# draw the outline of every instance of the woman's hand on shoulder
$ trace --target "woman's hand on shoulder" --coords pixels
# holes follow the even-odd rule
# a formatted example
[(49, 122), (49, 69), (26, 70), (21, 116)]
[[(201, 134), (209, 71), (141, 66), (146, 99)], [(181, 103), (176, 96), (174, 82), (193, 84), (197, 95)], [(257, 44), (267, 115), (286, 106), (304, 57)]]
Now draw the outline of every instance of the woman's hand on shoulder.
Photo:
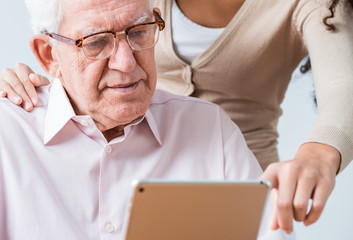
[(37, 105), (38, 99), (35, 87), (46, 85), (50, 83), (47, 78), (33, 72), (26, 64), (19, 63), (12, 69), (7, 68), (2, 71), (0, 78), (0, 97), (6, 97), (12, 102), (17, 105), (21, 105), (26, 111), (32, 111), (33, 107)]

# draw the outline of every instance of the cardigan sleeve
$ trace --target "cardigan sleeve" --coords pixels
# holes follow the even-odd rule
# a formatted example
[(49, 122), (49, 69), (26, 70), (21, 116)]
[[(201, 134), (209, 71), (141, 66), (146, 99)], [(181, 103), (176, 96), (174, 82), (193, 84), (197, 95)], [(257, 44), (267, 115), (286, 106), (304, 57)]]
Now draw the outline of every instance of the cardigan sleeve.
[(343, 1), (336, 7), (335, 16), (328, 21), (337, 28), (336, 32), (328, 31), (323, 23), (322, 19), (330, 14), (327, 7), (330, 2), (326, 0), (299, 0), (293, 18), (299, 32), (302, 35), (310, 56), (318, 107), (318, 116), (313, 128), (307, 137), (304, 142), (317, 142), (329, 145), (337, 149), (341, 155), (341, 161), (340, 172), (350, 163), (353, 158), (353, 10), (351, 6), (342, 3)]

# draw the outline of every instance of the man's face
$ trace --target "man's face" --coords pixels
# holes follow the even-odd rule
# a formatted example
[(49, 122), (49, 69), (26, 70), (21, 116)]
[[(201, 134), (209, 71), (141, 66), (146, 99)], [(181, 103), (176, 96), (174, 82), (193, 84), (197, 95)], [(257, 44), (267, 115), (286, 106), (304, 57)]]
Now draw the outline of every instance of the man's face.
[[(86, 57), (83, 50), (71, 45), (63, 43), (54, 44), (53, 51), (53, 56), (57, 62), (62, 76), (61, 81), (67, 92), (77, 115), (90, 115), (102, 132), (120, 125), (124, 125), (143, 115), (148, 109), (156, 84), (156, 71), (154, 57), (154, 48), (141, 51), (133, 51), (128, 44), (124, 36), (120, 34), (116, 43), (116, 48), (113, 54), (107, 59), (93, 61)], [(105, 31), (122, 31), (127, 27), (135, 24), (144, 15), (148, 14), (149, 18), (143, 22), (154, 22), (148, 0), (63, 0), (63, 17), (59, 27), (59, 34), (73, 39), (77, 39), (93, 33)]]

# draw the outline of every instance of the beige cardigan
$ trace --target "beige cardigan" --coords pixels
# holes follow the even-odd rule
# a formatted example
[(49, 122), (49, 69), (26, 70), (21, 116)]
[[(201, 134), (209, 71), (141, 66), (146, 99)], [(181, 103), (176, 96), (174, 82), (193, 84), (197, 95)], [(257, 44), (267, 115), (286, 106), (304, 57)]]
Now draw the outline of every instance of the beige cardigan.
[(277, 146), (277, 125), (281, 112), (280, 105), (282, 101), (293, 71), (299, 63), (309, 52), (311, 59), (318, 104), (318, 118), (314, 127), (304, 142), (320, 142), (333, 146), (341, 153), (342, 159), (341, 170), (343, 170), (353, 157), (353, 11), (348, 11), (341, 6), (337, 9), (335, 18), (331, 22), (337, 26), (339, 31), (335, 33), (327, 31), (321, 19), (329, 13), (323, 0), (247, 0), (220, 36), (210, 47), (190, 64), (184, 62), (174, 53), (171, 36), (171, 0), (155, 0), (155, 6), (161, 9), (163, 17), (166, 21), (166, 28), (161, 34), (159, 42), (156, 47), (156, 54), (158, 74), (158, 88), (177, 94), (195, 96), (219, 104), (229, 115), (242, 131), (250, 148), (255, 154), (263, 169), (273, 162), (278, 161)]

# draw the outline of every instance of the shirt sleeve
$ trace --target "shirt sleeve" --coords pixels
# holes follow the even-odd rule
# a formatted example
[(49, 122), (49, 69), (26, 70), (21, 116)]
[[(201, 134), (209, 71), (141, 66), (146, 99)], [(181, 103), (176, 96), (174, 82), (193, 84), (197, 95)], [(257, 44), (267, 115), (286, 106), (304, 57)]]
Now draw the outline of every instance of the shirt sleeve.
[(324, 0), (300, 0), (294, 14), (294, 21), (300, 34), (302, 34), (310, 56), (311, 61), (318, 107), (318, 117), (312, 130), (304, 142), (317, 142), (329, 145), (337, 149), (341, 155), (341, 161), (340, 172), (349, 164), (353, 157), (353, 68), (353, 9), (343, 1), (336, 7), (335, 16), (327, 21), (338, 29), (335, 32), (328, 31), (323, 23), (323, 18), (330, 15), (328, 8), (330, 1)]
[(224, 171), (225, 179), (232, 180), (241, 180), (256, 179), (262, 174), (262, 170), (259, 164), (254, 155), (248, 147), (242, 133), (237, 125), (235, 125), (226, 113), (219, 107), (220, 117), (220, 123), (222, 131), (224, 151)]

